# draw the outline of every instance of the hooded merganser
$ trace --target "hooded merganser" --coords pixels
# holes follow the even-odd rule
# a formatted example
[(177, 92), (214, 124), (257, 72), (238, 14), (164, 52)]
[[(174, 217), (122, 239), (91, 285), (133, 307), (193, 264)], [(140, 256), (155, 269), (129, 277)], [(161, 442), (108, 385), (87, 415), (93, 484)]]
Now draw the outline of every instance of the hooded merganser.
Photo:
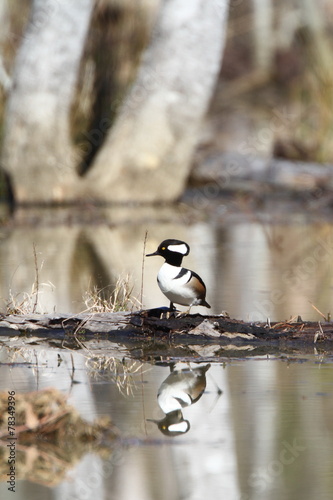
[(210, 369), (210, 364), (193, 368), (188, 365), (184, 369), (181, 364), (170, 366), (171, 373), (168, 376), (162, 383), (158, 391), (157, 397), (158, 403), (165, 415), (163, 419), (159, 420), (147, 419), (157, 424), (162, 433), (169, 436), (176, 436), (187, 433), (190, 428), (190, 422), (183, 417), (182, 409), (195, 403), (200, 399), (204, 392), (206, 387), (206, 372)]
[(190, 248), (188, 244), (182, 241), (174, 239), (167, 239), (162, 242), (154, 253), (145, 255), (150, 256), (158, 255), (164, 257), (165, 261), (158, 273), (157, 278), (158, 283), (161, 290), (170, 301), (170, 309), (175, 310), (174, 303), (190, 307), (200, 305), (208, 308), (212, 307), (205, 301), (206, 291), (206, 287), (199, 275), (192, 271), (181, 266), (183, 257), (189, 254)]
[(168, 376), (162, 383), (158, 391), (157, 397), (159, 406), (165, 414), (167, 414), (191, 405), (195, 403), (200, 399), (206, 388), (206, 373), (212, 365), (208, 364), (193, 368), (189, 366), (184, 367), (180, 364), (170, 367), (171, 372)]

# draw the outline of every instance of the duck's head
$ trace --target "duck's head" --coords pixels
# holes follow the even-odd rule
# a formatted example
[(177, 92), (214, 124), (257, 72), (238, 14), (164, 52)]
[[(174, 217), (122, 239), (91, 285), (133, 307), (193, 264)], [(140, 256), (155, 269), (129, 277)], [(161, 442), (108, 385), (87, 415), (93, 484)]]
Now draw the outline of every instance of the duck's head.
[(189, 245), (185, 242), (180, 240), (172, 239), (168, 239), (161, 242), (156, 251), (150, 254), (145, 255), (148, 256), (156, 256), (156, 255), (164, 257), (167, 262), (174, 265), (180, 265), (183, 257), (189, 254), (190, 250)]

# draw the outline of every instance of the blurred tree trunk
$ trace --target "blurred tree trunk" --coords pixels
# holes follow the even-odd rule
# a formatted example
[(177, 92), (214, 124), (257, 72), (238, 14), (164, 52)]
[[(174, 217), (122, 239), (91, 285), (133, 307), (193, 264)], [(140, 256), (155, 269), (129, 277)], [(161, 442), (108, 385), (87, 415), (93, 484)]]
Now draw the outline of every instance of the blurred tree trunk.
[(255, 65), (256, 69), (261, 71), (266, 74), (271, 73), (275, 53), (274, 26), (274, 11), (273, 0), (253, 0), (254, 28), (253, 32), (254, 36), (254, 51)]
[(8, 92), (10, 90), (11, 86), (11, 79), (6, 70), (4, 64), (3, 58), (1, 52), (0, 53), (0, 88), (1, 86), (4, 91), (4, 92)]
[(303, 19), (305, 26), (308, 26), (312, 34), (311, 47), (313, 51), (313, 55), (318, 61), (319, 65), (325, 73), (332, 74), (332, 52), (330, 40), (330, 35), (329, 37), (327, 26), (325, 26), (325, 18), (323, 12), (322, 6), (314, 0), (303, 0), (300, 4)]
[(191, 157), (197, 138), (198, 129), (209, 102), (219, 72), (224, 43), (228, 0), (217, 0), (213, 1), (195, 0), (188, 2), (181, 0), (164, 0), (161, 5), (151, 43), (146, 52), (135, 83), (120, 109), (119, 117), (95, 160), (93, 167), (87, 174), (86, 193), (104, 201), (136, 201), (153, 202), (174, 200), (181, 195), (188, 177)]
[[(155, 20), (159, 0), (98, 0), (94, 9), (78, 80), (78, 89), (73, 106), (72, 126), (73, 138), (82, 154), (82, 160), (79, 170), (80, 175), (84, 175), (93, 164), (95, 156), (102, 145), (117, 116), (119, 108), (135, 79), (143, 51), (147, 47)], [(87, 90), (87, 83), (91, 85)]]
[(10, 177), (17, 202), (51, 202), (64, 201), (72, 197), (72, 190), (77, 186), (76, 164), (75, 157), (70, 140), (69, 116), (80, 62), (93, 5), (93, 0), (82, 0), (78, 2), (68, 2), (64, 0), (34, 0), (30, 21), (17, 57), (14, 75), (14, 86), (7, 105), (3, 155), (3, 165)]
[[(70, 111), (94, 0), (71, 2), (63, 0), (34, 0), (30, 22), (17, 58), (13, 89), (8, 102), (4, 136), (3, 165), (11, 180), (15, 199), (19, 203), (59, 203), (84, 197), (99, 201), (142, 201), (149, 202), (175, 200), (183, 191), (189, 172), (191, 156), (196, 143), (198, 129), (209, 102), (219, 72), (224, 43), (228, 0), (192, 0), (188, 3), (181, 0), (162, 0), (150, 46), (146, 51), (135, 83), (121, 105), (118, 117), (83, 178), (78, 175), (80, 159), (71, 142), (70, 135)], [(105, 132), (103, 120), (86, 135), (93, 138)], [(112, 46), (103, 50), (115, 50)]]
[(7, 1), (3, 1), (1, 2), (0, 3), (0, 20), (1, 24), (0, 39), (0, 45), (2, 49), (5, 39), (8, 35), (10, 27), (9, 16), (8, 2)]
[[(1, 96), (1, 91), (8, 92), (11, 86), (11, 79), (7, 72), (5, 67), (3, 53), (5, 41), (10, 29), (9, 15), (8, 8), (8, 4), (5, 0), (0, 3), (0, 24), (1, 28), (0, 35), (0, 98)], [(0, 114), (1, 116), (1, 109)]]

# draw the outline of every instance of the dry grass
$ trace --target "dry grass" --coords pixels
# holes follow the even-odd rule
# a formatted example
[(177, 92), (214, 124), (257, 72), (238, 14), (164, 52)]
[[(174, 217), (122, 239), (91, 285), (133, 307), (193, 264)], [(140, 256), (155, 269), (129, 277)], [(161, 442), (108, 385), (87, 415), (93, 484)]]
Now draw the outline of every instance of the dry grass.
[(89, 357), (86, 363), (90, 377), (96, 380), (104, 380), (113, 381), (122, 395), (127, 396), (133, 395), (134, 391), (137, 386), (136, 378), (138, 375), (142, 376), (142, 363), (137, 361), (122, 361), (113, 357), (109, 357), (105, 355), (100, 355), (102, 356)]
[(94, 313), (126, 311), (130, 310), (132, 311), (141, 307), (141, 303), (137, 298), (133, 297), (133, 286), (129, 274), (124, 277), (119, 277), (111, 294), (108, 298), (105, 298), (107, 288), (99, 289), (95, 287), (85, 293), (83, 298), (87, 311)]
[(9, 297), (6, 299), (2, 298), (5, 306), (5, 314), (9, 314), (26, 315), (37, 313), (42, 313), (44, 312), (41, 308), (39, 301), (41, 294), (43, 294), (43, 289), (47, 287), (52, 290), (55, 287), (50, 283), (45, 283), (39, 284), (38, 290), (36, 289), (35, 282), (31, 288), (31, 292), (20, 292), (15, 295), (11, 289), (9, 291)]
[(31, 313), (33, 309), (33, 303), (34, 305), (37, 293), (34, 290), (33, 286), (31, 293), (23, 292), (25, 293), (19, 293), (14, 296), (11, 289), (9, 292), (9, 299), (5, 300), (5, 304), (6, 314), (12, 314), (25, 315)]
[[(8, 455), (8, 439), (14, 439), (8, 432), (15, 432), (16, 454), (16, 473), (19, 480), (27, 479), (32, 482), (52, 486), (58, 485), (63, 481), (69, 470), (77, 464), (87, 452), (96, 452), (105, 458), (109, 458), (114, 440), (119, 437), (119, 432), (108, 417), (103, 417), (91, 423), (81, 418), (76, 409), (67, 403), (67, 398), (55, 388), (50, 388), (23, 394), (17, 392), (13, 399), (9, 399), (8, 392), (0, 392), (0, 481), (7, 481), (8, 465), (7, 461)], [(15, 410), (15, 422), (14, 431), (9, 428), (10, 416)]]
[(43, 290), (43, 288), (48, 287), (53, 289), (53, 285), (50, 283), (40, 283), (39, 275), (44, 263), (41, 263), (40, 268), (38, 263), (37, 254), (35, 244), (33, 244), (34, 265), (35, 271), (35, 279), (30, 292), (21, 292), (14, 295), (11, 289), (9, 289), (9, 298), (4, 300), (5, 304), (5, 308), (6, 314), (17, 314), (22, 315), (33, 314), (37, 313), (40, 307), (39, 300), (41, 294)]
[[(140, 309), (142, 306), (140, 300), (133, 296), (133, 286), (129, 274), (124, 277), (119, 277), (112, 292), (108, 296), (108, 289), (113, 286), (98, 289), (97, 287), (85, 292), (83, 299), (85, 306), (84, 312), (97, 313), (108, 312), (131, 311)], [(10, 288), (8, 299), (3, 299), (5, 306), (5, 314), (10, 314), (25, 315), (37, 313), (40, 306), (39, 299), (44, 287), (53, 287), (52, 283), (40, 283), (39, 279), (37, 262), (35, 254), (35, 279), (30, 292), (22, 292), (15, 294)]]

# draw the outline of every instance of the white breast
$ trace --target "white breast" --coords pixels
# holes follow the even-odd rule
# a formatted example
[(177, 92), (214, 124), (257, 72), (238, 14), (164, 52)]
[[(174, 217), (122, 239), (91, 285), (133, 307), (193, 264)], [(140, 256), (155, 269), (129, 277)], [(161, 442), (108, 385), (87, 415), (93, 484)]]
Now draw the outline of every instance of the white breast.
[(193, 301), (196, 298), (195, 291), (191, 288), (187, 284), (192, 273), (188, 270), (179, 278), (175, 279), (179, 274), (182, 268), (174, 266), (164, 262), (159, 272), (157, 278), (160, 289), (171, 302), (187, 306), (191, 305)]
[(160, 287), (163, 293), (165, 293), (171, 290), (176, 286), (178, 287), (183, 285), (187, 283), (190, 277), (190, 271), (188, 270), (184, 275), (179, 278), (175, 279), (180, 273), (182, 268), (180, 267), (173, 266), (165, 262), (160, 269), (157, 278)]
[(189, 395), (185, 390), (188, 389), (187, 385), (183, 383), (179, 383), (178, 385), (164, 386), (162, 390), (159, 391), (158, 396), (158, 403), (163, 412), (166, 414), (176, 410), (181, 409), (192, 404), (192, 401)]

